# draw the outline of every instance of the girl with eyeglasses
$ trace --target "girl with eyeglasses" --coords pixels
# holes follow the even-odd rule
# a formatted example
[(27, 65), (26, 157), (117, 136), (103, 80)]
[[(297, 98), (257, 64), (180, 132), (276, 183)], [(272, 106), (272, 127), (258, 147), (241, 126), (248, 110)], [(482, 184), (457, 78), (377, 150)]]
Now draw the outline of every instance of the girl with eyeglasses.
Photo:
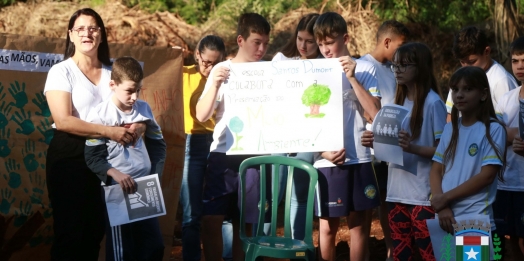
[(132, 144), (145, 130), (145, 123), (133, 124), (130, 128), (112, 127), (89, 123), (85, 121), (90, 110), (94, 109), (100, 102), (110, 98), (112, 92), (109, 87), (111, 66), (107, 36), (104, 24), (98, 13), (91, 9), (86, 8), (77, 11), (70, 17), (63, 61), (53, 66), (48, 73), (44, 91), (54, 122), (53, 126), (54, 136), (48, 148), (46, 162), (46, 174), (49, 196), (53, 209), (53, 218), (54, 240), (51, 250), (51, 260), (98, 260), (100, 244), (105, 230), (105, 203), (101, 191), (101, 179), (107, 181), (107, 176), (97, 177), (86, 165), (84, 154), (86, 138), (94, 138), (105, 137), (123, 144)]
[[(213, 35), (207, 35), (200, 40), (194, 53), (196, 64), (183, 67), (184, 122), (186, 137), (186, 145), (182, 184), (181, 187), (180, 202), (183, 210), (182, 229), (183, 260), (191, 260), (200, 261), (201, 257), (200, 236), (200, 222), (203, 208), (202, 197), (205, 171), (207, 166), (207, 158), (210, 150), (215, 122), (214, 117), (204, 122), (200, 122), (196, 117), (196, 105), (201, 94), (204, 89), (207, 79), (214, 65), (224, 60), (226, 56), (226, 52), (224, 42), (220, 37)], [(232, 238), (224, 238), (224, 244), (231, 245)], [(231, 228), (226, 223), (224, 229)]]
[[(393, 58), (392, 67), (397, 83), (397, 88), (395, 96), (395, 104), (406, 107), (410, 112), (402, 125), (398, 134), (399, 146), (403, 148), (403, 166), (389, 163), (388, 170), (387, 202), (389, 212), (388, 216), (393, 242), (393, 256), (395, 260), (409, 260), (413, 254), (412, 244), (415, 243), (423, 260), (435, 260), (429, 232), (425, 220), (435, 218), (435, 211), (431, 208), (430, 195), (429, 176), (432, 164), (431, 160), (434, 154), (446, 122), (446, 110), (445, 105), (441, 98), (433, 71), (433, 61), (431, 53), (428, 47), (421, 43), (408, 43), (398, 48)], [(372, 131), (366, 131), (362, 137), (362, 145), (370, 147), (373, 141), (373, 135)]]

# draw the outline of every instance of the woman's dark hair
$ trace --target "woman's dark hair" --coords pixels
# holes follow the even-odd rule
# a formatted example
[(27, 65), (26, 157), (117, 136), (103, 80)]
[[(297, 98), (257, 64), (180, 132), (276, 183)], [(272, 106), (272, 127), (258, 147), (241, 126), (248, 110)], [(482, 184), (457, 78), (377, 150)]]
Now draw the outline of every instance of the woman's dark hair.
[[(213, 35), (207, 35), (202, 38), (201, 38), (196, 47), (196, 51), (200, 54), (202, 54), (205, 50), (216, 51), (220, 53), (217, 62), (221, 62), (221, 61), (225, 60), (226, 54), (225, 44), (224, 44), (223, 40), (219, 36)], [(198, 70), (199, 63), (197, 61), (196, 65)], [(196, 52), (195, 53), (195, 60), (198, 60), (198, 57), (196, 57)]]
[(109, 52), (109, 48), (107, 38), (106, 28), (105, 27), (102, 19), (98, 13), (92, 9), (88, 8), (84, 8), (76, 11), (70, 18), (68, 26), (68, 31), (66, 41), (66, 46), (64, 56), (64, 60), (65, 60), (71, 57), (75, 54), (75, 45), (71, 41), (69, 33), (74, 26), (76, 20), (82, 15), (90, 16), (94, 18), (97, 24), (100, 28), (101, 37), (101, 41), (98, 47), (98, 54), (97, 56), (101, 63), (107, 66), (111, 65)]
[[(317, 19), (320, 15), (317, 13), (311, 13), (302, 17), (299, 22), (293, 36), (283, 47), (281, 52), (284, 56), (289, 58), (294, 57), (300, 56), (300, 52), (298, 50), (296, 42), (297, 37), (299, 31), (307, 31), (310, 35), (314, 36), (313, 28)], [(317, 52), (320, 53), (320, 52), (317, 46)]]
[[(415, 78), (414, 99), (413, 103), (412, 116), (409, 124), (412, 135), (412, 140), (418, 138), (420, 134), (423, 122), (423, 111), (425, 100), (431, 89), (441, 97), (433, 71), (433, 61), (431, 51), (425, 44), (419, 43), (408, 43), (399, 47), (396, 51), (394, 57), (395, 62), (402, 65), (409, 64), (415, 64), (417, 70), (417, 74)], [(407, 86), (398, 84), (395, 99), (395, 104), (402, 105), (407, 97), (408, 91)]]
[[(506, 165), (506, 150), (505, 146), (500, 148), (495, 144), (491, 136), (490, 127), (492, 122), (498, 123), (504, 127), (505, 125), (497, 118), (491, 97), (491, 94), (488, 79), (484, 70), (475, 66), (466, 66), (458, 69), (451, 77), (449, 82), (450, 90), (451, 92), (462, 80), (470, 88), (486, 91), (487, 95), (485, 100), (479, 101), (479, 105), (476, 111), (476, 119), (484, 124), (485, 128), (485, 135), (489, 143), (493, 148), (497, 156), (503, 164), (497, 175), (499, 180), (503, 181), (503, 175)], [(444, 153), (443, 158), (444, 165), (452, 167), (456, 149), (458, 143), (459, 127), (458, 128), (459, 112), (458, 110), (454, 105), (451, 112), (452, 132), (451, 139)]]

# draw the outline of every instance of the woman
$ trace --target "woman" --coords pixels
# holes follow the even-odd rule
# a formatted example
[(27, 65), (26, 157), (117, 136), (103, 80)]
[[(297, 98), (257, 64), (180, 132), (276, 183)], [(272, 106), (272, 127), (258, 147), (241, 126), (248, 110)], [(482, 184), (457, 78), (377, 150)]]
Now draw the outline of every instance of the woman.
[[(301, 18), (295, 31), (294, 35), (282, 49), (282, 51), (277, 53), (271, 61), (290, 60), (307, 59), (324, 58), (321, 53), (315, 39), (313, 31), (313, 27), (319, 14), (315, 13), (311, 13)], [(293, 238), (302, 240), (305, 235), (305, 218), (306, 214), (308, 189), (309, 185), (307, 173), (300, 170), (296, 170), (293, 180), (290, 217), (293, 224), (291, 229)], [(314, 162), (314, 153), (310, 152), (301, 152), (299, 153), (275, 154), (302, 160), (311, 164)], [(287, 168), (281, 167), (280, 173), (283, 173), (280, 177), (281, 187), (284, 188), (287, 180)], [(284, 189), (279, 192), (279, 203), (284, 195)], [(270, 228), (266, 225), (266, 233)]]
[(51, 260), (97, 260), (101, 241), (105, 230), (104, 210), (105, 206), (98, 177), (88, 169), (85, 162), (84, 153), (86, 138), (93, 137), (105, 137), (124, 144), (133, 142), (143, 129), (143, 124), (136, 124), (130, 128), (102, 126), (85, 122), (88, 112), (100, 102), (112, 96), (109, 86), (110, 76), (110, 62), (106, 31), (102, 19), (94, 10), (87, 8), (76, 11), (69, 20), (64, 61), (53, 66), (49, 71), (44, 90), (53, 118), (54, 136), (48, 148), (46, 163), (46, 173), (49, 196), (53, 208), (54, 224), (54, 241), (51, 251)]
[(318, 18), (319, 14), (315, 13), (311, 13), (301, 18), (294, 33), (294, 37), (289, 40), (280, 52), (279, 52), (273, 57), (272, 61), (289, 60), (307, 59), (324, 58), (321, 54), (318, 46), (314, 37), (313, 28), (317, 18)]
[[(186, 137), (186, 143), (185, 158), (180, 198), (180, 202), (183, 210), (182, 230), (183, 260), (201, 260), (200, 233), (200, 221), (202, 214), (202, 195), (205, 171), (207, 166), (207, 159), (209, 152), (215, 125), (214, 117), (206, 122), (201, 122), (196, 119), (196, 104), (203, 90), (210, 72), (214, 65), (224, 60), (226, 55), (225, 46), (221, 38), (213, 35), (207, 35), (200, 40), (195, 51), (195, 59), (197, 64), (183, 67), (184, 118)], [(230, 252), (232, 237), (222, 238), (225, 245), (225, 254)], [(224, 226), (224, 230), (231, 226)]]

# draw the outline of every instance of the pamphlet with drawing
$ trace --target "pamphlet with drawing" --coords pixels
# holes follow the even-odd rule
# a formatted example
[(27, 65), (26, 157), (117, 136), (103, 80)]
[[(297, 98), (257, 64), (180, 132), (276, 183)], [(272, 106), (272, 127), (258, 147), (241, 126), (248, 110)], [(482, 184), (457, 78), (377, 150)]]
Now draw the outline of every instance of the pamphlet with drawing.
[(131, 194), (124, 193), (120, 185), (104, 186), (105, 193), (106, 205), (111, 226), (115, 226), (164, 215), (166, 214), (163, 196), (157, 173), (143, 177), (136, 178), (137, 190), (135, 193)]
[(398, 134), (402, 128), (402, 124), (409, 112), (406, 108), (398, 105), (388, 104), (381, 108), (381, 109), (377, 114), (373, 122), (372, 129), (374, 136), (373, 146), (376, 159), (396, 164), (403, 166), (403, 150), (398, 144)]

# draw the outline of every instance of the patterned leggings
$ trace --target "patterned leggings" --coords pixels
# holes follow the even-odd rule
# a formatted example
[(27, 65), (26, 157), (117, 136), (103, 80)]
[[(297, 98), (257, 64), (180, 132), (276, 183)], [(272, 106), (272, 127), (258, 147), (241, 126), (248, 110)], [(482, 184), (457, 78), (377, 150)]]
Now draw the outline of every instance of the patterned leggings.
[(391, 230), (391, 236), (393, 240), (393, 248), (394, 246), (393, 256), (395, 261), (410, 261), (413, 257), (413, 250), (412, 245), (413, 241), (417, 246), (422, 259), (426, 261), (435, 261), (435, 257), (433, 253), (433, 249), (428, 229), (426, 223), (426, 219), (432, 219), (435, 217), (435, 213), (431, 207), (387, 202), (389, 211), (388, 216), (389, 223)]

